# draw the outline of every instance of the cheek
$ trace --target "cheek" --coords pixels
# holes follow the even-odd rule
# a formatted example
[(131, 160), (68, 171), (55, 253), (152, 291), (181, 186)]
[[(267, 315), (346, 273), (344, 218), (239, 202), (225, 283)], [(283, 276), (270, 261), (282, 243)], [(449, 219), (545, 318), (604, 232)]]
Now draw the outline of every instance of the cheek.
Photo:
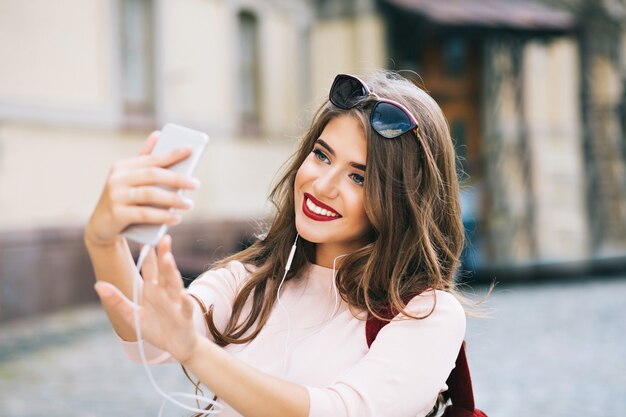
[(304, 180), (305, 175), (304, 173), (303, 166), (301, 166), (298, 170), (295, 177), (294, 187), (296, 192), (301, 186), (302, 186), (305, 181)]
[(367, 217), (364, 205), (363, 192), (351, 194), (349, 198), (350, 211), (353, 215), (355, 222), (359, 224), (363, 228), (367, 228), (371, 227), (368, 217)]
[(298, 170), (296, 174), (295, 181), (295, 188), (297, 189), (301, 186), (315, 177), (315, 168), (313, 164), (308, 157), (302, 164)]
[(305, 189), (307, 184), (310, 180), (311, 176), (310, 171), (310, 164), (307, 164), (307, 160), (305, 160), (296, 173), (294, 181), (294, 202), (297, 208), (302, 204), (304, 187)]

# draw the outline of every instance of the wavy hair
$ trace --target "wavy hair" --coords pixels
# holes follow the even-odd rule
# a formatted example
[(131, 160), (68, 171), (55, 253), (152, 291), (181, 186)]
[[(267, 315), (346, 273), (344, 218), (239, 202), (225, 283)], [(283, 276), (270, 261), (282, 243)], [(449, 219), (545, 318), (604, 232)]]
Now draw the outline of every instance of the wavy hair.
[[(388, 308), (416, 319), (426, 318), (434, 310), (422, 317), (412, 316), (404, 310), (409, 298), (427, 289), (438, 289), (454, 293), (454, 276), (463, 246), (464, 236), (459, 199), (459, 188), (455, 165), (456, 157), (447, 122), (439, 106), (424, 90), (394, 72), (379, 71), (362, 78), (378, 96), (396, 101), (408, 108), (417, 119), (418, 129), (394, 139), (385, 139), (373, 130), (368, 122), (373, 100), (365, 100), (352, 109), (342, 110), (327, 101), (316, 112), (309, 128), (300, 139), (297, 149), (285, 166), (282, 175), (268, 197), (276, 209), (269, 228), (249, 248), (215, 263), (213, 267), (221, 267), (234, 260), (254, 266), (250, 276), (239, 290), (234, 300), (231, 316), (224, 330), (220, 331), (214, 324), (212, 308), (207, 309), (206, 320), (211, 334), (219, 346), (248, 343), (256, 337), (267, 321), (274, 305), (292, 243), (296, 237), (294, 197), (294, 186), (296, 174), (328, 122), (339, 115), (348, 114), (360, 122), (367, 139), (367, 168), (364, 190), (365, 211), (372, 226), (367, 245), (344, 257), (337, 271), (336, 283), (340, 296), (350, 305), (382, 319), (381, 312)], [(301, 238), (299, 247), (285, 280), (297, 279), (306, 264), (315, 260), (315, 245)], [(250, 310), (243, 308), (250, 298)]]

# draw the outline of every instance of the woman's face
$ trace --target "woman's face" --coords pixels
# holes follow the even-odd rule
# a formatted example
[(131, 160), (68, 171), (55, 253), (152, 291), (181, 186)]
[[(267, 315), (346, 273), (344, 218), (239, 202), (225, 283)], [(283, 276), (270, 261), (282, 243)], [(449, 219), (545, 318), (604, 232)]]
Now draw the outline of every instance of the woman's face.
[(317, 140), (312, 151), (298, 170), (295, 180), (295, 215), (297, 232), (305, 239), (316, 244), (316, 264), (330, 267), (335, 257), (355, 250), (367, 244), (366, 237), (372, 227), (365, 213), (363, 199), (367, 145), (365, 136), (358, 121), (350, 115), (341, 115), (330, 120)]

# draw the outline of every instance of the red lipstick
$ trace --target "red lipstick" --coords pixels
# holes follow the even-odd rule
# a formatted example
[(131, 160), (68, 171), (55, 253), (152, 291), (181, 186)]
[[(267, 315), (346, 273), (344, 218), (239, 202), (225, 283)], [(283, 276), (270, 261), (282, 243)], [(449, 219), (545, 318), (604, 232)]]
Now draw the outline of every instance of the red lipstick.
[[(334, 209), (311, 196), (309, 193), (304, 193), (302, 209), (305, 215), (310, 218), (317, 221), (329, 221), (336, 220), (342, 217)], [(319, 207), (331, 212), (337, 215), (336, 217), (333, 217), (316, 213), (310, 210), (306, 203), (309, 198), (312, 202), (312, 203)]]

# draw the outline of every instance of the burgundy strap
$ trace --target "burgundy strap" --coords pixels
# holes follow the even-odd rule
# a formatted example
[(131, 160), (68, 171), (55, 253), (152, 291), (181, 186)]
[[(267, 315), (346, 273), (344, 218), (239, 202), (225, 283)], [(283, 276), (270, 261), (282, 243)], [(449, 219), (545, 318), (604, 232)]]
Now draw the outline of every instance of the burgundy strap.
[[(442, 417), (487, 417), (485, 413), (475, 408), (471, 378), (467, 361), (465, 350), (465, 342), (463, 342), (456, 360), (455, 366), (451, 372), (446, 382), (448, 387), (448, 391), (452, 404), (447, 407)], [(369, 348), (380, 330), (390, 322), (378, 319), (370, 314), (366, 323), (366, 339)], [(384, 317), (389, 317), (392, 312), (388, 309), (380, 313)]]

